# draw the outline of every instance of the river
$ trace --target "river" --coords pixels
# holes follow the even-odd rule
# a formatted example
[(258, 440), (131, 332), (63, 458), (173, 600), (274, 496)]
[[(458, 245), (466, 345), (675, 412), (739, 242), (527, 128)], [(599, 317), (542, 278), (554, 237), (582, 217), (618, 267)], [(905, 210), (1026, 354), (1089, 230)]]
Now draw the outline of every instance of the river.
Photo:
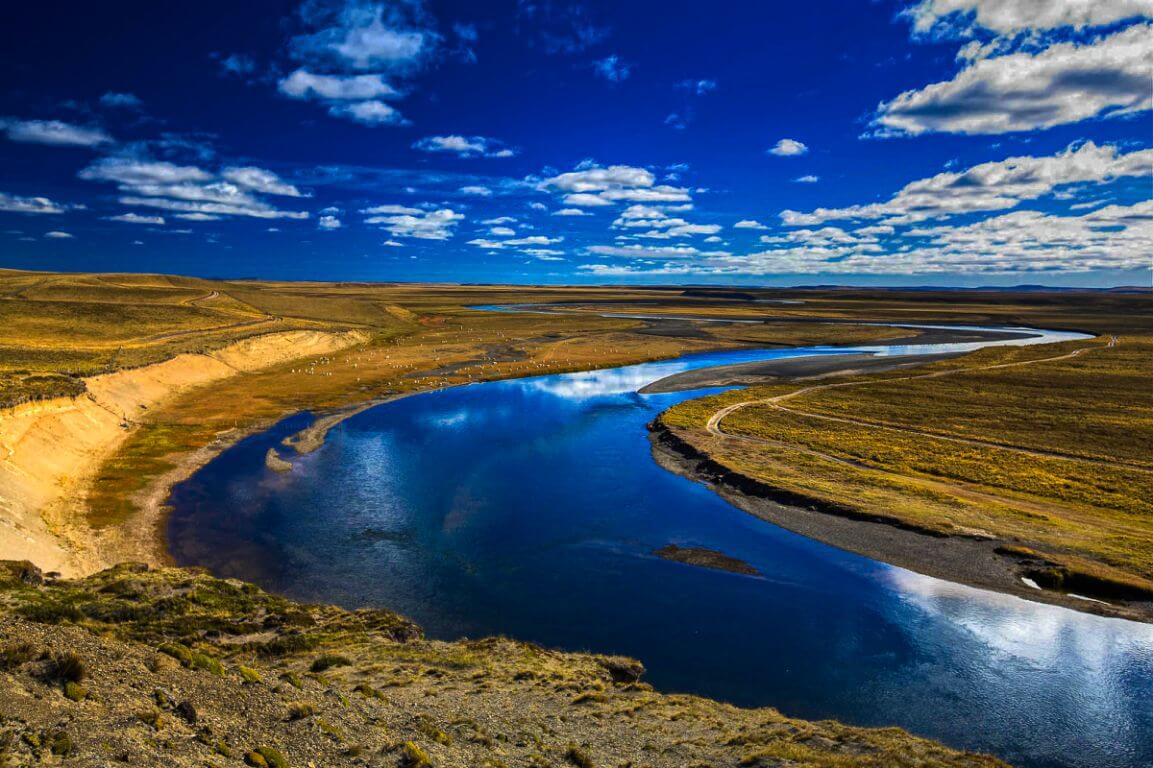
[[(794, 717), (836, 719), (863, 726), (897, 725), (956, 747), (988, 751), (1026, 768), (1061, 766), (1120, 768), (1153, 764), (1153, 626), (1081, 613), (934, 579), (821, 544), (742, 513), (703, 486), (661, 469), (652, 458), (645, 427), (663, 408), (714, 390), (640, 396), (644, 384), (692, 368), (799, 355), (874, 351), (885, 355), (953, 351), (948, 345), (890, 347), (876, 346), (712, 353), (615, 369), (483, 383), (426, 393), (374, 407), (338, 425), (317, 452), (294, 458), (289, 474), (266, 469), (264, 452), (312, 421), (301, 413), (237, 444), (173, 490), (169, 537), (174, 558), (299, 599), (392, 609), (419, 622), (430, 636), (447, 639), (500, 634), (564, 649), (628, 654), (645, 661), (649, 681), (664, 691), (692, 692), (749, 706), (771, 705)], [(713, 548), (754, 565), (761, 576), (745, 576), (666, 561), (651, 553), (669, 543)], [(1080, 336), (1041, 331), (1039, 336), (1000, 343), (1044, 343)]]

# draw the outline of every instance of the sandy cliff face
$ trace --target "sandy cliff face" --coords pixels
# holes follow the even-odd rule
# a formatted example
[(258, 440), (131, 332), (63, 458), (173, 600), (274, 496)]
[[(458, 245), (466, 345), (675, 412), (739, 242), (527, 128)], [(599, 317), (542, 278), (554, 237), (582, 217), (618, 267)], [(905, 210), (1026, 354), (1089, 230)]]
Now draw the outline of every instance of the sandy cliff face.
[(331, 353), (367, 340), (362, 332), (287, 331), (247, 339), (210, 353), (180, 355), (159, 364), (88, 378), (86, 395), (76, 398), (61, 398), (0, 411), (0, 559), (28, 559), (42, 568), (76, 576), (107, 566), (92, 548), (81, 517), (85, 490), (102, 462), (117, 449), (148, 410), (191, 388), (296, 359)]

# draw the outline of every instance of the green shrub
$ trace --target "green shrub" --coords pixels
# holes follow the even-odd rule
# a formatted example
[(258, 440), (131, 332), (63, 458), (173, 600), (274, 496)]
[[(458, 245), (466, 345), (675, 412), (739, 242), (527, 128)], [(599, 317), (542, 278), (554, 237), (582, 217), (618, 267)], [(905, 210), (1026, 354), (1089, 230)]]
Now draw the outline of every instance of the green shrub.
[(348, 658), (337, 654), (325, 654), (316, 658), (311, 665), (310, 670), (315, 673), (321, 673), (333, 667), (348, 666), (352, 663)]
[(246, 684), (254, 684), (262, 682), (262, 678), (259, 672), (251, 668), (242, 665), (237, 668), (241, 677)]
[(52, 668), (53, 674), (58, 680), (76, 683), (83, 681), (87, 674), (87, 668), (82, 658), (78, 654), (68, 652), (54, 656)]
[(11, 671), (36, 658), (39, 654), (36, 646), (28, 642), (21, 642), (7, 645), (0, 649), (0, 670)]

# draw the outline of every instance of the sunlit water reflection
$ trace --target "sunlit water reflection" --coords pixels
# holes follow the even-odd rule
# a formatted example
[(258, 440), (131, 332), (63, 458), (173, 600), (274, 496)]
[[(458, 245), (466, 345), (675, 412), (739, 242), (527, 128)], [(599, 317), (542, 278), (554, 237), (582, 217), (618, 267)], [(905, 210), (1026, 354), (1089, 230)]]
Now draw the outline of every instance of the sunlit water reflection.
[[(1022, 766), (1133, 766), (1153, 764), (1153, 627), (1079, 613), (944, 582), (837, 550), (757, 520), (729, 505), (704, 487), (664, 471), (651, 458), (644, 424), (672, 404), (702, 392), (639, 396), (637, 389), (665, 375), (716, 364), (853, 350), (821, 348), (711, 354), (618, 369), (473, 385), (412, 397), (365, 411), (336, 428), (320, 451), (296, 459), (291, 474), (266, 470), (263, 453), (311, 420), (298, 415), (232, 448), (174, 491), (170, 538), (175, 557), (303, 599), (389, 607), (416, 619), (431, 636), (450, 638), (500, 633), (559, 647), (631, 654), (646, 661), (650, 681), (665, 690), (690, 691), (748, 705), (773, 705), (792, 715), (871, 725), (899, 725), (960, 747), (992, 751)], [(757, 566), (761, 578), (696, 569), (654, 557), (650, 552), (668, 543), (712, 547)]]

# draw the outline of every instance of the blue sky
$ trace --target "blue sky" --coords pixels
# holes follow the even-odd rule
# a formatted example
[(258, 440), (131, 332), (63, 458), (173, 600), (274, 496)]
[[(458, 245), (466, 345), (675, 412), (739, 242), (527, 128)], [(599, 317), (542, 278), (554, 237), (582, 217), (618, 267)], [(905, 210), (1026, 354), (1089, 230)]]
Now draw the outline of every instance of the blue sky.
[(310, 0), (278, 3), (108, 4), (64, 12), (31, 4), (9, 4), (0, 14), (0, 266), (41, 269), (173, 272), (206, 276), (312, 279), (562, 282), (1149, 285), (1153, 240), (1153, 13), (1144, 1), (973, 0), (754, 2), (474, 2)]

